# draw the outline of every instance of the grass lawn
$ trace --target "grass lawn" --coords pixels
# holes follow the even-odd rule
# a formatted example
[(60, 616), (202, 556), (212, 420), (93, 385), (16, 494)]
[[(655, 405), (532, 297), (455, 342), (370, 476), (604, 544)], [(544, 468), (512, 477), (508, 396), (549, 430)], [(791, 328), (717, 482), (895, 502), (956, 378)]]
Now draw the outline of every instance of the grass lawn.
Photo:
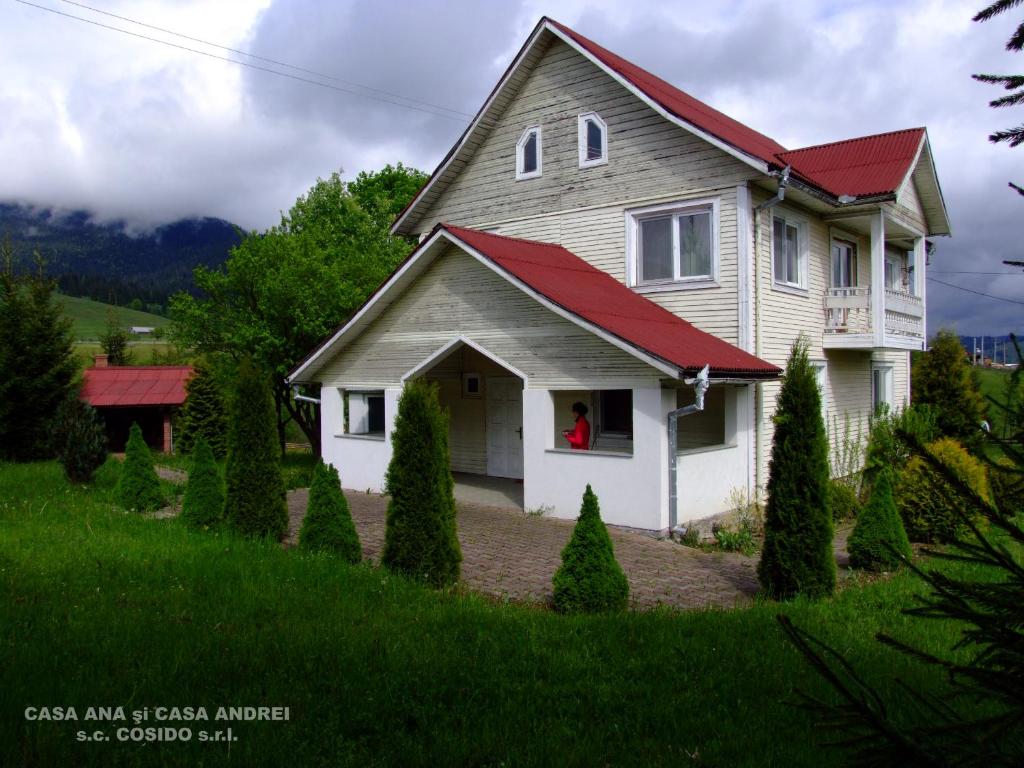
[[(176, 349), (168, 341), (152, 340), (129, 342), (128, 346), (132, 357), (132, 364), (137, 365), (162, 364), (189, 364), (191, 360), (191, 355), (180, 356)], [(94, 362), (94, 355), (102, 353), (102, 348), (99, 342), (74, 342), (74, 352), (83, 367), (90, 367)], [(172, 355), (174, 359), (168, 360)]]
[(108, 312), (114, 312), (123, 326), (163, 327), (171, 323), (168, 318), (142, 311), (135, 310), (124, 307), (117, 307), (85, 298), (60, 295), (56, 299), (63, 304), (65, 314), (73, 320), (73, 337), (77, 340), (98, 340), (107, 327), (108, 319)]
[[(582, 765), (830, 766), (842, 763), (842, 755), (822, 747), (811, 715), (792, 706), (795, 688), (829, 695), (775, 625), (774, 615), (782, 610), (832, 643), (850, 661), (890, 692), (897, 676), (917, 690), (937, 690), (938, 677), (870, 639), (881, 629), (941, 653), (958, 639), (955, 624), (908, 619), (899, 613), (922, 585), (908, 574), (845, 589), (833, 601), (760, 604), (744, 610), (565, 618), (543, 610), (496, 603), (458, 591), (439, 594), (383, 571), (219, 533), (191, 533), (176, 520), (153, 520), (119, 512), (112, 503), (113, 471), (108, 464), (92, 488), (69, 487), (55, 464), (0, 466), (0, 765), (402, 765)], [(157, 707), (208, 707), (211, 719), (217, 706), (288, 706), (288, 722), (231, 723), (238, 741), (230, 743), (121, 743), (115, 733), (130, 723), (83, 722), (87, 706), (123, 706), (126, 712)], [(23, 712), (29, 706), (76, 707), (78, 722), (27, 722)], [(221, 730), (225, 722), (162, 723), (143, 724)], [(100, 730), (110, 742), (78, 742), (75, 734)]]
[(1006, 388), (1011, 371), (998, 369), (989, 369), (979, 367), (975, 369), (978, 374), (981, 393), (986, 399), (988, 418), (994, 434), (1000, 437), (1004, 437), (1005, 411), (997, 405), (987, 399), (991, 398), (1000, 403), (1004, 403), (1006, 399)]

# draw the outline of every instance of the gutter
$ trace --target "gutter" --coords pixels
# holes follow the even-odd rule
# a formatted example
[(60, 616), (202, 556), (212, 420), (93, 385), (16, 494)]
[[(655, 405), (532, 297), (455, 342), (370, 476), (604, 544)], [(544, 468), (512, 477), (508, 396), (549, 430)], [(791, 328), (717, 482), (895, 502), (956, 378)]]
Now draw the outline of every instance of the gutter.
[(685, 383), (693, 385), (695, 394), (695, 403), (672, 411), (668, 415), (668, 428), (669, 500), (669, 533), (670, 537), (683, 532), (678, 527), (677, 449), (678, 439), (678, 419), (704, 410), (704, 395), (710, 385), (709, 376), (709, 365), (705, 365), (694, 379), (684, 379)]

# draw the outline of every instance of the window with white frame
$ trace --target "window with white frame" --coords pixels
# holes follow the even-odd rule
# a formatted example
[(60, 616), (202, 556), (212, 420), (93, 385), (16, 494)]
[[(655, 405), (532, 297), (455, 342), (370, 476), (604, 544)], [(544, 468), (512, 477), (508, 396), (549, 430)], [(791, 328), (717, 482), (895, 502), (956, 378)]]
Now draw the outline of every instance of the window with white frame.
[(889, 365), (874, 364), (872, 368), (872, 408), (876, 413), (883, 405), (892, 410), (894, 398), (893, 389), (893, 367)]
[(607, 137), (607, 127), (603, 120), (594, 112), (579, 115), (578, 122), (579, 167), (584, 168), (607, 163), (608, 158)]
[(363, 391), (343, 390), (343, 397), (345, 426), (344, 433), (352, 435), (360, 435), (383, 438), (385, 429), (384, 391)]
[(884, 279), (885, 287), (890, 290), (903, 292), (907, 291), (907, 252), (892, 246), (886, 246), (884, 260)]
[[(709, 388), (705, 393), (703, 410), (692, 413), (678, 421), (677, 452), (704, 450), (719, 447), (727, 447), (735, 444), (735, 419), (736, 397), (735, 388), (722, 385), (717, 385)], [(676, 408), (685, 407), (694, 403), (695, 395), (692, 387), (677, 389)]]
[(791, 214), (775, 214), (773, 221), (773, 234), (772, 241), (774, 282), (780, 285), (798, 288), (806, 288), (806, 224), (790, 215)]
[(857, 248), (854, 242), (839, 238), (833, 238), (831, 249), (831, 280), (833, 288), (848, 288), (857, 286)]
[(516, 146), (516, 179), (526, 179), (540, 176), (542, 172), (542, 135), (540, 126), (531, 126), (524, 130)]
[(718, 215), (717, 201), (698, 201), (689, 203), (649, 207), (628, 212), (629, 271), (631, 284), (635, 286), (665, 285), (708, 282), (716, 280), (718, 255), (717, 228)]
[(565, 432), (575, 430), (577, 426), (572, 417), (574, 406), (581, 402), (585, 407), (585, 416), (590, 428), (590, 443), (586, 448), (593, 451), (631, 454), (633, 446), (633, 403), (632, 390), (626, 389), (610, 390), (555, 390), (551, 392), (553, 409), (554, 449), (559, 450), (569, 450), (569, 445), (565, 437)]

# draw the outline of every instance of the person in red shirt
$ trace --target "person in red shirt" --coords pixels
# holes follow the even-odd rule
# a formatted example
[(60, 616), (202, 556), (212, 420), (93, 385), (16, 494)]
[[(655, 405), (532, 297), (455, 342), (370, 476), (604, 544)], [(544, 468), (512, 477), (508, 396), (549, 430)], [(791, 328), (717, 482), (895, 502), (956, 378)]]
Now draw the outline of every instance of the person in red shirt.
[(590, 425), (585, 417), (588, 411), (587, 406), (581, 402), (575, 402), (572, 407), (572, 412), (574, 417), (575, 425), (574, 430), (563, 430), (562, 434), (568, 441), (571, 449), (580, 450), (588, 450), (590, 446), (590, 434), (591, 430)]

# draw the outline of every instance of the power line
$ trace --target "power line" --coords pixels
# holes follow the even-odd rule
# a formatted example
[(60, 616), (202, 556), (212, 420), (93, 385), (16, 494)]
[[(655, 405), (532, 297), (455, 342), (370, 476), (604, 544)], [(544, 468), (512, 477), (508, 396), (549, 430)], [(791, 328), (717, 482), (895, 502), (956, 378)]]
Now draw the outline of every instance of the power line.
[(274, 59), (257, 55), (247, 51), (212, 42), (103, 10), (72, 0), (60, 0), (64, 3), (106, 16), (212, 47), (300, 72), (356, 87), (424, 106), (442, 110), (467, 119), (472, 118), (472, 114), (404, 96), (399, 94), (349, 81), (341, 78)]
[(1010, 273), (1006, 272), (984, 271), (956, 271), (936, 270), (932, 269), (927, 271), (930, 274), (950, 274), (969, 275), (973, 274), (980, 275), (992, 275), (1011, 276), (1024, 275), (1024, 272), (1016, 272)]
[(168, 41), (108, 25), (24, 0), (14, 0), (18, 3), (95, 26), (200, 55), (305, 83), (336, 91), (379, 101), (412, 110), (463, 123), (468, 122), (459, 117), (430, 109), (400, 102), (380, 96), (361, 92), (262, 66), (218, 55)]
[(970, 293), (988, 298), (1016, 304), (1024, 305), (1024, 301), (1016, 300), (1004, 297), (1000, 297), (981, 292), (943, 281), (936, 278), (928, 277), (929, 281), (935, 282), (945, 286)]

